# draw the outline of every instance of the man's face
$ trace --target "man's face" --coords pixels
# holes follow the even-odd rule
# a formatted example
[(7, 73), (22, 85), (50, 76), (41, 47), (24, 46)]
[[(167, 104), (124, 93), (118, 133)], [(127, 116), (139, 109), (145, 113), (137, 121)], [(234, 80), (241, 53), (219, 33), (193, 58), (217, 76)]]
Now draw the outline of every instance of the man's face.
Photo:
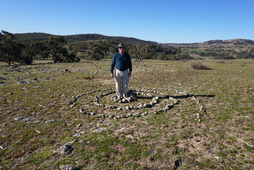
[(123, 54), (124, 52), (124, 48), (123, 47), (119, 47), (119, 49), (118, 47), (119, 53)]

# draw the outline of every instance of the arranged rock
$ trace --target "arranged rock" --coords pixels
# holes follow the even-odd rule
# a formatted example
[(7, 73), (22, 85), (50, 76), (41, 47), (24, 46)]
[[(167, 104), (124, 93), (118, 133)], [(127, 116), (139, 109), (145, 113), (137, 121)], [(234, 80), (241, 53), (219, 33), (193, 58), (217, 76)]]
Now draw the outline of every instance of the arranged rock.
[(67, 164), (69, 165), (61, 165), (59, 168), (59, 170), (76, 170), (80, 169), (71, 164)]
[(82, 123), (81, 123), (77, 125), (76, 128), (79, 128), (83, 126)]
[(84, 111), (84, 109), (82, 108), (80, 108), (80, 113), (83, 113)]
[(76, 106), (76, 103), (73, 103), (73, 104), (69, 106), (73, 108)]
[(32, 82), (38, 82), (40, 81), (36, 78), (35, 78), (30, 81)]
[[(96, 90), (78, 95), (77, 96), (73, 96), (69, 101), (70, 107), (77, 108), (78, 108), (80, 113), (91, 116), (95, 116), (103, 118), (112, 118), (117, 119), (128, 118), (132, 116), (140, 117), (141, 116), (145, 116), (149, 114), (149, 112), (145, 112), (129, 113), (124, 115), (104, 114), (99, 113), (95, 112), (87, 112), (82, 108), (77, 106), (76, 101), (81, 97), (86, 95), (90, 95), (94, 93), (103, 92), (103, 93), (100, 94), (94, 97), (94, 105), (100, 107), (107, 109), (115, 109), (119, 111), (124, 110), (126, 111), (135, 110), (146, 108), (151, 108), (155, 105), (159, 104), (159, 99), (166, 99), (171, 100), (174, 102), (172, 104), (168, 104), (163, 108), (151, 111), (152, 112), (156, 114), (160, 113), (165, 112), (174, 107), (174, 105), (178, 104), (179, 102), (177, 99), (167, 94), (152, 90), (149, 87), (148, 90), (144, 89), (138, 90), (129, 90), (128, 93), (129, 97), (121, 99), (121, 100), (116, 97), (115, 95), (111, 97), (111, 100), (115, 102), (122, 103), (130, 103), (137, 100), (138, 96), (136, 94), (146, 96), (148, 97), (138, 97), (141, 98), (150, 99), (152, 100), (148, 103), (139, 104), (138, 106), (126, 106), (122, 107), (115, 105), (111, 105), (101, 104), (100, 102), (100, 98), (114, 93), (116, 92), (111, 90), (112, 91), (105, 92), (109, 89), (97, 90)], [(186, 95), (186, 98), (191, 97), (196, 100), (196, 102), (199, 106), (200, 112), (204, 112), (205, 111), (203, 106), (200, 102), (196, 97), (185, 92), (182, 94)], [(99, 133), (106, 129), (101, 128), (93, 130), (94, 133)], [(167, 91), (174, 91), (172, 90), (159, 88), (162, 90)], [(160, 96), (151, 95), (154, 94), (159, 94)], [(177, 91), (176, 91), (178, 93), (182, 93)], [(115, 113), (119, 114), (119, 112)]]
[(15, 117), (14, 120), (19, 121), (17, 120), (22, 120), (26, 117), (21, 116), (19, 117)]
[(173, 103), (176, 104), (178, 103), (178, 100), (172, 97), (169, 97), (169, 100), (173, 100)]

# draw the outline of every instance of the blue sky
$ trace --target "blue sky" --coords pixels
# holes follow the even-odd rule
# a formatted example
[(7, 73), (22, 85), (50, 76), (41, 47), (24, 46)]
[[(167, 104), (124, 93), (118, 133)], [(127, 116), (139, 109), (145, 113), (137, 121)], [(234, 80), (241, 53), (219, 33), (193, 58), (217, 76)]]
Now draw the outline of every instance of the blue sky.
[(4, 30), (13, 33), (41, 32), (59, 35), (66, 35), (79, 34), (96, 33), (111, 36), (119, 36), (132, 37), (162, 43), (186, 43), (201, 42), (218, 39), (230, 39), (241, 38), (254, 40), (254, 0), (0, 0), (1, 7), (0, 14), (0, 30)]

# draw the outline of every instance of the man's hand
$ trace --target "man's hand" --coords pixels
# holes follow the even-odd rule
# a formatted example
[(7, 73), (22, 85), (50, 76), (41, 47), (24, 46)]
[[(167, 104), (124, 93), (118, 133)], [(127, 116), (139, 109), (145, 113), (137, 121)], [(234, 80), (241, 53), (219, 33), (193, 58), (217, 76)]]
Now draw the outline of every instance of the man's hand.
[(129, 77), (131, 77), (131, 72), (128, 73)]
[(111, 72), (111, 77), (114, 78), (114, 74), (112, 73)]

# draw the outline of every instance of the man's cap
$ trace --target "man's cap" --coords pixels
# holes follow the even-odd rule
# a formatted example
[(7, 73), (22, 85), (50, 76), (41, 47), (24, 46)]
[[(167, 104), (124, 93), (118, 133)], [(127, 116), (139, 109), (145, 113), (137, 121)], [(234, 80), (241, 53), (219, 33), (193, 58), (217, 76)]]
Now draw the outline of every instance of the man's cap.
[(124, 44), (123, 43), (119, 43), (121, 44), (118, 44), (118, 48), (124, 48)]

